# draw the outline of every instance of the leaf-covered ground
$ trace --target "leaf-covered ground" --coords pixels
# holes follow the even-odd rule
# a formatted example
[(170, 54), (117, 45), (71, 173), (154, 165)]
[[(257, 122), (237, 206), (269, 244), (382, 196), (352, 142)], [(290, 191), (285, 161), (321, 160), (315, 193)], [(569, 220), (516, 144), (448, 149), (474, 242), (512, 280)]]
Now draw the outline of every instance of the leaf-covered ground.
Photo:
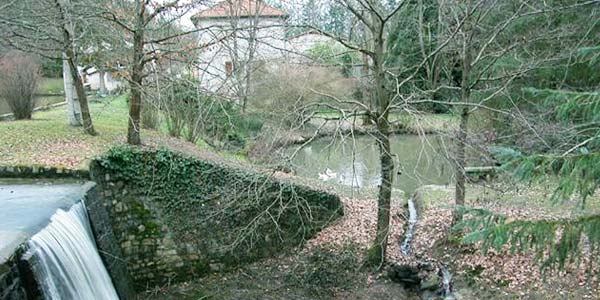
[[(451, 264), (459, 279), (459, 289), (464, 286), (465, 298), (471, 299), (478, 295), (478, 289), (494, 294), (497, 299), (600, 299), (598, 280), (598, 265), (591, 262), (596, 259), (585, 254), (582, 262), (569, 264), (564, 271), (548, 271), (542, 275), (540, 264), (533, 253), (514, 253), (506, 246), (500, 251), (491, 251), (486, 254), (481, 252), (478, 244), (472, 246), (459, 245), (457, 241), (447, 241), (447, 234), (451, 220), (451, 212), (448, 204), (453, 202), (453, 189), (428, 186), (421, 189), (420, 198), (424, 208), (417, 230), (414, 246), (419, 257), (433, 257)], [(573, 217), (600, 211), (597, 206), (589, 206), (584, 211), (577, 209), (578, 201), (574, 200), (558, 204), (549, 203), (547, 197), (552, 191), (553, 180), (528, 185), (509, 182), (501, 182), (485, 186), (481, 185), (472, 185), (468, 191), (467, 204), (471, 206), (488, 209), (494, 212), (506, 215), (514, 219), (552, 219)], [(593, 267), (591, 274), (586, 274), (586, 268)], [(598, 203), (598, 201), (589, 201), (589, 203)]]
[[(448, 264), (454, 274), (457, 299), (471, 300), (482, 299), (574, 299), (600, 299), (597, 277), (585, 275), (583, 268), (590, 260), (584, 260), (581, 265), (569, 265), (565, 271), (542, 274), (532, 253), (511, 254), (509, 250), (484, 254), (476, 247), (460, 245), (456, 242), (448, 241), (451, 217), (452, 188), (436, 186), (426, 186), (421, 189), (419, 202), (421, 206), (419, 220), (412, 245), (412, 255), (407, 256), (400, 252), (407, 218), (405, 200), (395, 199), (392, 206), (392, 229), (388, 246), (388, 260), (392, 262), (414, 264), (425, 261)], [(141, 296), (142, 299), (196, 299), (192, 295), (208, 295), (206, 299), (407, 299), (414, 296), (402, 289), (399, 285), (388, 282), (382, 274), (375, 274), (357, 268), (353, 284), (354, 288), (348, 289), (336, 288), (330, 297), (315, 297), (306, 293), (314, 286), (290, 286), (285, 277), (298, 270), (293, 267), (298, 264), (298, 260), (324, 248), (343, 250), (350, 242), (354, 247), (358, 260), (362, 258), (374, 235), (376, 224), (376, 201), (364, 194), (353, 197), (343, 197), (345, 215), (322, 231), (302, 248), (278, 258), (261, 262), (241, 269), (237, 272), (205, 278), (155, 290)], [(564, 216), (567, 211), (574, 216), (579, 214), (571, 204), (552, 205), (542, 200), (543, 192), (549, 189), (541, 183), (532, 186), (502, 183), (492, 186), (471, 185), (467, 199), (470, 204), (488, 208), (500, 213), (508, 214), (516, 218), (542, 218)], [(223, 287), (222, 293), (216, 287)]]

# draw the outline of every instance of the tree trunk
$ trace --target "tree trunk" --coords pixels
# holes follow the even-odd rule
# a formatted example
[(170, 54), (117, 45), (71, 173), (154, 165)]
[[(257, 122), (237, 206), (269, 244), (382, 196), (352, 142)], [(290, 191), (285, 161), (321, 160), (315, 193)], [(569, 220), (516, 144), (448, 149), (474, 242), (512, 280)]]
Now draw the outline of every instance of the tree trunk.
[(106, 83), (105, 79), (106, 73), (104, 70), (100, 70), (98, 71), (99, 81), (99, 91), (100, 95), (104, 95), (108, 94)]
[[(61, 5), (60, 0), (56, 0), (55, 3), (59, 10), (63, 28), (64, 52), (66, 61), (73, 83), (74, 84), (81, 113), (81, 119), (83, 124), (84, 130), (87, 134), (93, 135), (97, 134), (94, 130), (88, 105), (87, 98), (83, 85), (82, 79), (79, 75), (75, 61), (75, 56), (72, 35), (73, 30), (71, 21), (66, 10), (67, 8)], [(70, 1), (66, 0), (64, 4), (69, 5)], [(73, 107), (75, 110), (76, 105), (74, 100), (73, 103)]]
[[(454, 224), (462, 220), (462, 216), (460, 207), (465, 205), (466, 181), (467, 180), (465, 171), (466, 163), (466, 148), (468, 136), (469, 107), (464, 105), (462, 106), (460, 118), (460, 125), (457, 134), (457, 140), (456, 167), (455, 204), (456, 206), (454, 211), (453, 218)], [(462, 52), (462, 65), (461, 94), (461, 100), (464, 104), (469, 102), (471, 93), (470, 86), (471, 57), (469, 39), (464, 40)]]
[(66, 51), (68, 59), (67, 59), (70, 71), (73, 78), (78, 99), (80, 99), (79, 103), (81, 111), (81, 116), (83, 123), (84, 131), (88, 134), (93, 135), (97, 135), (93, 126), (88, 104), (87, 97), (84, 89), (83, 82), (81, 78), (78, 73), (76, 65), (73, 59), (74, 54), (72, 50), (68, 49)]
[(457, 134), (457, 143), (456, 164), (455, 177), (456, 175), (455, 194), (455, 204), (456, 206), (453, 218), (455, 224), (462, 219), (462, 215), (460, 212), (460, 206), (465, 206), (466, 172), (465, 174), (466, 161), (466, 147), (468, 135), (468, 126), (469, 112), (467, 107), (463, 107), (460, 118), (460, 125)]
[(386, 117), (379, 116), (377, 124), (377, 142), (379, 146), (379, 151), (381, 170), (381, 183), (379, 187), (378, 198), (377, 227), (376, 236), (371, 249), (370, 261), (372, 265), (380, 266), (385, 262), (386, 252), (390, 227), (390, 218), (391, 198), (392, 186), (394, 179), (394, 165), (393, 156), (391, 152), (390, 140), (389, 123)]
[[(143, 42), (144, 32), (142, 26), (138, 26), (138, 27), (134, 34), (134, 39), (132, 68), (130, 84), (131, 94), (129, 106), (129, 122), (128, 127), (127, 142), (132, 145), (141, 145), (140, 129), (141, 107), (141, 91), (143, 80), (144, 54), (143, 51)], [(139, 15), (138, 18), (143, 18), (143, 15)], [(137, 22), (143, 23), (143, 19)]]
[(75, 88), (73, 82), (73, 77), (72, 77), (66, 53), (63, 53), (63, 77), (65, 98), (67, 103), (68, 122), (72, 126), (82, 126), (81, 117), (81, 110), (80, 105), (78, 100), (75, 96)]
[(385, 59), (383, 32), (384, 30), (383, 23), (376, 27), (381, 31), (374, 33), (374, 53), (372, 57), (373, 61), (374, 87), (373, 94), (377, 109), (376, 119), (377, 129), (376, 138), (379, 146), (381, 170), (381, 183), (379, 187), (378, 198), (377, 228), (374, 242), (369, 252), (369, 263), (375, 266), (382, 266), (385, 261), (388, 239), (390, 228), (390, 213), (392, 185), (394, 180), (394, 163), (390, 143), (390, 135), (389, 108), (390, 102), (385, 85), (386, 83), (386, 75), (383, 64)]

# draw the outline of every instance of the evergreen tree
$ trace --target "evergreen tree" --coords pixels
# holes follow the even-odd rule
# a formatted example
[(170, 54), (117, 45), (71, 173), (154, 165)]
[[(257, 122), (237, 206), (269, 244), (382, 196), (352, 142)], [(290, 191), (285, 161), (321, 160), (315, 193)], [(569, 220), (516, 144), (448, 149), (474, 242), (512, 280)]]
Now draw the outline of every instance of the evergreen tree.
[[(598, 256), (600, 249), (600, 215), (587, 214), (585, 210), (588, 200), (600, 188), (600, 89), (600, 80), (588, 83), (586, 79), (587, 90), (552, 89), (548, 88), (544, 89), (530, 87), (522, 89), (522, 98), (539, 104), (539, 110), (549, 111), (548, 122), (562, 124), (566, 130), (556, 133), (564, 136), (560, 144), (553, 145), (551, 150), (526, 153), (509, 148), (496, 148), (495, 152), (499, 158), (505, 161), (503, 168), (512, 172), (519, 180), (530, 181), (555, 175), (559, 180), (550, 199), (555, 202), (562, 202), (572, 199), (579, 199), (580, 217), (573, 219), (531, 221), (527, 220), (514, 221), (504, 216), (481, 210), (465, 209), (472, 216), (459, 224), (456, 229), (467, 229), (469, 233), (463, 241), (471, 243), (481, 241), (485, 250), (492, 248), (499, 249), (506, 244), (510, 244), (512, 250), (533, 250), (540, 258), (544, 258), (544, 267), (564, 267), (565, 263), (574, 261), (580, 256), (582, 247), (588, 247), (592, 254)], [(579, 64), (571, 64), (564, 66), (567, 70), (574, 71), (582, 64), (596, 70), (600, 67), (600, 46), (581, 48), (577, 57)]]

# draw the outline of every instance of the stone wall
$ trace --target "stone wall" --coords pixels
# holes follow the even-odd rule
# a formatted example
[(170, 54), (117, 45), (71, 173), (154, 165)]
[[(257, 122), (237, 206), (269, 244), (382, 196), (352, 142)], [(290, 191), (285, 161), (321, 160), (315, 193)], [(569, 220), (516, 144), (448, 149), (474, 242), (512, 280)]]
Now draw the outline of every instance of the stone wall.
[(20, 274), (15, 256), (15, 255), (4, 262), (0, 262), (0, 300), (28, 300), (25, 290)]
[(90, 170), (92, 178), (98, 185), (98, 196), (95, 203), (90, 203), (88, 208), (93, 212), (95, 208), (102, 207), (106, 210), (119, 249), (108, 249), (99, 244), (100, 251), (122, 258), (137, 290), (141, 291), (154, 286), (197, 277), (214, 272), (226, 271), (242, 264), (273, 255), (300, 245), (327, 224), (342, 215), (342, 205), (337, 196), (307, 187), (274, 179), (267, 174), (257, 173), (221, 163), (190, 158), (164, 150), (154, 151), (145, 151), (137, 149), (118, 149), (91, 163)]
[(0, 178), (47, 178), (45, 179), (60, 178), (89, 179), (89, 173), (87, 170), (62, 168), (58, 167), (38, 166), (23, 165), (21, 166), (12, 166), (0, 165)]
[(121, 300), (135, 299), (135, 291), (130, 277), (128, 272), (126, 263), (121, 258), (123, 256), (112, 229), (111, 222), (108, 213), (99, 198), (98, 187), (96, 184), (88, 184), (88, 189), (84, 199), (93, 232), (99, 252), (105, 266), (111, 277), (116, 290)]

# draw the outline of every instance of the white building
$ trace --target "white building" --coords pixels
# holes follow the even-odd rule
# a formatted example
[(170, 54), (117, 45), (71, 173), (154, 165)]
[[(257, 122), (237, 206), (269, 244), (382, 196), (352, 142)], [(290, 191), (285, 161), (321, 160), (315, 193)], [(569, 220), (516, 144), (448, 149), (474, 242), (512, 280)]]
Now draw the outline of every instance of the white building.
[[(101, 93), (109, 93), (123, 86), (123, 82), (118, 80), (113, 77), (111, 72), (101, 72), (96, 69), (92, 67), (85, 71), (85, 76), (86, 84), (89, 84), (90, 89), (94, 91), (98, 91)], [(84, 70), (80, 70), (81, 73)]]
[(269, 6), (260, 0), (224, 0), (213, 6), (201, 11), (191, 18), (199, 32), (199, 43), (201, 50), (197, 67), (197, 76), (201, 82), (201, 86), (207, 90), (231, 97), (244, 101), (250, 91), (251, 77), (260, 69), (274, 72), (279, 66), (292, 64), (305, 65), (310, 62), (306, 55), (308, 50), (318, 44), (330, 45), (336, 51), (333, 55), (346, 51), (343, 45), (333, 39), (315, 31), (310, 31), (290, 37), (288, 33), (289, 26), (287, 22), (289, 15), (283, 11)]
[(200, 32), (199, 42), (202, 49), (199, 59), (198, 68), (198, 78), (202, 81), (202, 86), (210, 90), (230, 94), (233, 88), (233, 94), (241, 95), (244, 83), (255, 68), (283, 57), (286, 49), (286, 21), (288, 17), (287, 13), (267, 5), (259, 0), (225, 0), (212, 7), (201, 11), (191, 19)]

